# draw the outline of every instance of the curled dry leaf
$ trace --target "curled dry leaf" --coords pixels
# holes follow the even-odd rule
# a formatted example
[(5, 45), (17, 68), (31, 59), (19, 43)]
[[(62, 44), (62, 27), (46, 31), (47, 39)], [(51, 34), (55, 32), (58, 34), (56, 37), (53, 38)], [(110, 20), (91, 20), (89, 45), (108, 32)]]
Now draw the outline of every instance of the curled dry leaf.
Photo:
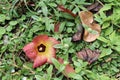
[(82, 39), (83, 31), (83, 27), (80, 25), (77, 29), (78, 31), (73, 35), (72, 40), (73, 41), (78, 41)]
[(66, 8), (62, 5), (58, 5), (57, 9), (60, 11), (67, 13), (74, 17), (77, 17), (77, 15), (75, 14), (70, 10)]
[(90, 64), (97, 60), (100, 54), (100, 51), (98, 50), (93, 50), (95, 51), (88, 49), (85, 49), (81, 50), (81, 51), (77, 53), (78, 58), (82, 59), (83, 60), (88, 61), (89, 65)]
[(97, 0), (96, 2), (88, 6), (87, 5), (87, 10), (94, 12), (97, 12), (103, 7), (102, 4), (100, 4)]
[(56, 22), (58, 23), (55, 23), (54, 28), (54, 32), (59, 32), (60, 22)]
[[(86, 27), (87, 26), (87, 28), (85, 28), (84, 35), (83, 36), (83, 40), (87, 42), (91, 42), (95, 40), (99, 37), (101, 30), (101, 29), (100, 25), (94, 22), (93, 18), (93, 14), (89, 11), (81, 11), (79, 14), (80, 17), (82, 22), (82, 25)], [(94, 33), (90, 32), (89, 30), (96, 32)]]

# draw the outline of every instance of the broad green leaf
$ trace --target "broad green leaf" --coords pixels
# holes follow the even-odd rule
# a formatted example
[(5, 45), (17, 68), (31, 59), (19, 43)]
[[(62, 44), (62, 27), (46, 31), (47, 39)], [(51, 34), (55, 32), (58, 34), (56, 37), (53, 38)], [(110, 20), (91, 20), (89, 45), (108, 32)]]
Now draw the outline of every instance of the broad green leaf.
[(67, 0), (61, 0), (63, 5), (66, 4)]
[(47, 80), (51, 80), (53, 67), (51, 64), (47, 70)]
[(46, 80), (46, 79), (39, 75), (35, 75), (36, 80)]
[(16, 21), (10, 21), (10, 23), (8, 23), (12, 26), (16, 25), (18, 22)]
[(4, 22), (6, 18), (6, 15), (2, 14), (0, 14), (0, 22)]
[(80, 10), (78, 6), (76, 6), (73, 10), (72, 12), (75, 13), (79, 12)]
[(9, 25), (6, 29), (9, 33), (13, 28), (13, 27)]
[(61, 17), (72, 20), (74, 19), (74, 17), (67, 13), (61, 13), (60, 16)]
[(52, 61), (56, 68), (59, 69), (61, 64), (56, 60), (57, 59), (52, 58)]
[(61, 44), (58, 44), (54, 45), (54, 48), (63, 48), (63, 45)]
[(4, 33), (5, 34), (6, 31), (4, 27), (0, 27), (0, 39)]
[(120, 55), (120, 46), (114, 46), (113, 49), (116, 50)]
[(103, 22), (102, 29), (104, 29), (110, 26), (110, 22), (105, 22), (104, 24)]
[(60, 25), (59, 30), (61, 32), (64, 30), (66, 22), (62, 22)]
[(69, 73), (68, 76), (71, 78), (78, 80), (83, 80), (82, 76), (78, 74), (73, 73)]
[(33, 15), (32, 18), (37, 21), (42, 21), (41, 17), (39, 17), (35, 15)]
[(108, 43), (110, 41), (105, 38), (101, 36), (97, 38), (99, 40), (105, 43)]
[[(113, 80), (113, 79), (110, 78), (106, 75), (103, 74), (103, 75), (101, 75), (99, 77), (100, 80)], [(115, 79), (114, 80), (115, 80)]]
[(100, 58), (104, 57), (111, 54), (113, 51), (112, 52), (111, 48), (104, 48), (100, 51), (102, 51), (100, 55)]
[(72, 28), (67, 28), (67, 32), (70, 33), (73, 31)]
[(42, 3), (42, 10), (44, 15), (47, 16), (48, 14), (48, 10), (46, 5), (44, 4), (46, 3)]
[(35, 32), (34, 33), (40, 30), (40, 27), (36, 25), (34, 25), (31, 30), (31, 32)]
[(52, 7), (57, 7), (57, 4), (55, 3), (49, 3), (48, 5)]
[(100, 12), (100, 16), (103, 20), (104, 19), (107, 17), (105, 13), (104, 12)]
[(99, 12), (107, 11), (107, 10), (111, 9), (111, 6), (113, 5), (105, 4), (100, 10)]
[(113, 32), (113, 27), (111, 26), (105, 30), (105, 34), (106, 36), (109, 35)]
[(109, 35), (109, 38), (112, 44), (114, 44), (115, 40), (116, 42), (117, 35), (116, 37), (116, 32), (114, 30), (114, 33), (113, 31), (111, 35)]
[(66, 26), (74, 26), (76, 25), (72, 22), (68, 22), (67, 21)]

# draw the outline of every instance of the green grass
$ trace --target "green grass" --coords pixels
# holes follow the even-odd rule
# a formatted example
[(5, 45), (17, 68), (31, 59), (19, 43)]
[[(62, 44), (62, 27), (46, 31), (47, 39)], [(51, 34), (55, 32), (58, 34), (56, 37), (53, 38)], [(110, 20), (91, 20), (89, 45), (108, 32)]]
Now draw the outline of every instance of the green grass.
[[(80, 20), (79, 16), (75, 18), (68, 14), (57, 10), (57, 5), (62, 4), (68, 9), (77, 14), (81, 11), (87, 10), (85, 6), (89, 5), (95, 1), (95, 0), (0, 0), (0, 80), (114, 80), (119, 79), (120, 67), (120, 41), (119, 43), (120, 37), (120, 1), (118, 0), (97, 0), (98, 1), (102, 3), (103, 3), (103, 6), (100, 10), (100, 11), (94, 14), (94, 18), (101, 26), (102, 30), (99, 38), (93, 42), (89, 43), (82, 40), (83, 41), (75, 42), (71, 42), (72, 37), (77, 30), (77, 28), (80, 24)], [(46, 34), (55, 38), (60, 41), (61, 41), (61, 45), (57, 46), (59, 50), (56, 52), (57, 56), (63, 58), (66, 62), (70, 61), (70, 63), (75, 69), (77, 74), (71, 75), (71, 78), (67, 78), (62, 74), (60, 70), (55, 68), (55, 65), (50, 64), (46, 64), (42, 66), (35, 69), (31, 68), (33, 63), (25, 56), (25, 54), (22, 49), (27, 43), (31, 42), (33, 38), (40, 34)], [(96, 62), (89, 65), (84, 61), (81, 60), (77, 58), (76, 53), (82, 49), (84, 48), (89, 48), (93, 50), (98, 49), (101, 51), (101, 54)], [(55, 34), (54, 29), (54, 24), (56, 23), (59, 22), (63, 25), (60, 26), (60, 32)], [(107, 13), (109, 10), (111, 13), (109, 16)]]

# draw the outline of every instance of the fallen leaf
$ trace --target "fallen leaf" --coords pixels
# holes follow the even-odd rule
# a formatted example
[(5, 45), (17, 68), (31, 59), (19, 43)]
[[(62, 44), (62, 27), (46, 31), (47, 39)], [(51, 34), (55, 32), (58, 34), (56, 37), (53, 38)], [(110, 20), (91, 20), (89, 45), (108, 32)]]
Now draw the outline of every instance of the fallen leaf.
[(78, 32), (75, 33), (72, 38), (72, 41), (78, 41), (82, 39), (82, 33), (78, 31)]
[(79, 14), (83, 27), (84, 25), (85, 30), (84, 31), (83, 40), (87, 42), (91, 42), (95, 40), (99, 37), (101, 30), (101, 29), (100, 25), (94, 22), (93, 18), (93, 14), (89, 11), (81, 11)]
[(74, 17), (77, 17), (77, 15), (75, 14), (70, 10), (66, 8), (62, 5), (58, 5), (57, 9), (60, 11), (67, 13)]
[(54, 32), (59, 32), (60, 22), (57, 22), (54, 26)]
[(73, 41), (80, 41), (82, 39), (83, 33), (83, 27), (80, 25), (77, 29), (78, 31), (73, 35), (72, 40)]
[[(68, 75), (71, 73), (75, 73), (75, 71), (73, 67), (69, 64), (68, 63), (65, 67), (65, 68), (63, 72), (63, 73), (66, 77), (70, 77)], [(60, 64), (63, 64), (64, 62), (65, 61), (61, 58), (59, 58), (57, 59)]]
[(97, 0), (96, 2), (88, 6), (87, 5), (87, 10), (91, 11), (92, 12), (97, 12), (103, 7)]
[(100, 54), (100, 51), (98, 50), (93, 50), (95, 51), (88, 49), (84, 49), (80, 51), (77, 53), (78, 58), (79, 58), (86, 61), (90, 64), (97, 60)]

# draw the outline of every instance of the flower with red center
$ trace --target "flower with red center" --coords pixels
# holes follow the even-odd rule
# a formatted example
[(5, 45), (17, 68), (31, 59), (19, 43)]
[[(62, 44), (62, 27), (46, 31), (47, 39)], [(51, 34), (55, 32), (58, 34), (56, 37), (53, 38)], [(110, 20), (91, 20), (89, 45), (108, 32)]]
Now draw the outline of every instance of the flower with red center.
[(23, 50), (28, 58), (29, 58), (34, 62), (33, 67), (34, 68), (41, 66), (46, 63), (52, 63), (51, 59), (56, 57), (56, 50), (53, 46), (59, 43), (57, 40), (51, 37), (49, 37), (46, 35), (38, 35), (40, 36), (36, 36), (33, 40), (33, 41), (28, 44), (25, 46), (24, 46)]

